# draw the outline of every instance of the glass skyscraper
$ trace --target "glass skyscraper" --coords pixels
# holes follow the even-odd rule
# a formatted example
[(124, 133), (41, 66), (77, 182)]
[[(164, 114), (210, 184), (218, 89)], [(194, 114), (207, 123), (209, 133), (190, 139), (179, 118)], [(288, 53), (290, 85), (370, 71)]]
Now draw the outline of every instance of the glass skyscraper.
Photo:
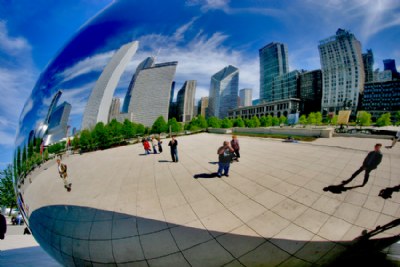
[(215, 74), (211, 78), (211, 82), (209, 96), (209, 101), (208, 110), (210, 116), (214, 116), (220, 118), (224, 118), (228, 116), (228, 111), (237, 107), (238, 92), (239, 78), (239, 69), (231, 65), (230, 65)]
[(338, 29), (335, 35), (319, 42), (319, 49), (322, 71), (323, 82), (322, 109), (324, 116), (329, 112), (336, 112), (343, 109), (351, 109), (354, 115), (358, 105), (359, 95), (363, 91), (365, 78), (364, 67), (361, 50), (361, 44), (352, 33), (342, 29)]
[(178, 121), (184, 122), (189, 121), (193, 118), (194, 114), (195, 97), (196, 87), (196, 80), (189, 80), (184, 82), (184, 84), (178, 93), (177, 98), (178, 117)]
[(278, 43), (273, 42), (265, 46), (259, 50), (260, 70), (260, 101), (273, 101), (272, 96), (272, 86), (274, 78), (281, 75), (285, 74), (289, 72), (288, 59), (288, 50), (286, 44)]

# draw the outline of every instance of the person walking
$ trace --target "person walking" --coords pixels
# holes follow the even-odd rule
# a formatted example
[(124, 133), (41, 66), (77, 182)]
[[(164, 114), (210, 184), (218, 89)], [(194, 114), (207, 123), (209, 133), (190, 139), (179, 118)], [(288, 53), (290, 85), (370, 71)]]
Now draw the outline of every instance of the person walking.
[(142, 144), (144, 148), (145, 152), (146, 155), (150, 154), (150, 145), (148, 141), (146, 140), (148, 139), (143, 138), (142, 140)]
[(381, 162), (382, 158), (382, 154), (380, 150), (382, 146), (382, 144), (378, 143), (374, 146), (374, 150), (368, 153), (368, 154), (364, 160), (362, 166), (355, 172), (352, 175), (349, 179), (341, 181), (343, 185), (350, 183), (355, 177), (363, 171), (365, 171), (364, 180), (361, 186), (364, 186), (368, 181), (370, 172), (375, 169), (377, 168), (377, 167)]
[(222, 177), (222, 172), (224, 172), (225, 177), (229, 177), (229, 170), (232, 157), (232, 152), (234, 152), (234, 150), (231, 146), (229, 142), (230, 141), (224, 141), (222, 146), (217, 150), (217, 154), (219, 155), (218, 170), (217, 176), (220, 177)]
[(179, 161), (178, 156), (177, 145), (178, 147), (178, 142), (175, 138), (175, 136), (172, 136), (172, 138), (169, 143), (168, 146), (170, 146), (170, 150), (172, 159), (173, 162), (177, 162)]
[(67, 165), (62, 163), (60, 159), (57, 159), (58, 171), (60, 176), (63, 180), (64, 184), (64, 186), (67, 190), (69, 192), (71, 191), (71, 187), (72, 183), (69, 183), (68, 178), (67, 169)]
[(158, 143), (159, 153), (162, 153), (163, 151), (162, 146), (162, 142), (159, 136), (158, 139), (157, 137)]
[(153, 136), (151, 140), (152, 140), (153, 153), (155, 154), (159, 153), (157, 152), (158, 140)]
[(238, 162), (240, 157), (240, 153), (239, 152), (240, 149), (239, 142), (236, 135), (233, 135), (232, 137), (231, 144), (232, 149), (233, 147), (234, 153), (233, 151), (234, 155), (234, 159)]
[(1, 210), (0, 212), (0, 238), (2, 241), (5, 237), (5, 233), (7, 232), (7, 225), (5, 216), (1, 213)]

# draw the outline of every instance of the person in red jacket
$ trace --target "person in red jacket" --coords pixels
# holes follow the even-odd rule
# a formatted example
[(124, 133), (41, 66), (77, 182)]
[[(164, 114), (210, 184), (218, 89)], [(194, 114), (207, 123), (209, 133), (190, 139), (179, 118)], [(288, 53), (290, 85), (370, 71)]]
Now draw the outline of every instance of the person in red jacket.
[(147, 139), (143, 138), (142, 141), (143, 146), (145, 151), (145, 154), (150, 154), (150, 149), (151, 151), (150, 144)]

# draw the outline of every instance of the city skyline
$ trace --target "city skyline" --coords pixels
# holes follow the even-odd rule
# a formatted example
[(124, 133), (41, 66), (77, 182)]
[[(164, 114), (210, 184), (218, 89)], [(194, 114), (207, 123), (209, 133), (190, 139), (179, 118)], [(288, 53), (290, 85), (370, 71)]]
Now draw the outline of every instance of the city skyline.
[[(160, 50), (157, 58), (158, 62), (179, 61), (176, 79), (176, 88), (180, 88), (185, 80), (194, 79), (199, 80), (196, 99), (207, 95), (209, 84), (209, 76), (228, 64), (236, 65), (240, 70), (240, 87), (253, 88), (253, 99), (258, 95), (258, 49), (270, 42), (280, 42), (288, 44), (289, 56), (289, 70), (300, 69), (312, 70), (320, 68), (318, 49), (318, 41), (331, 36), (339, 27), (349, 30), (361, 41), (363, 54), (367, 49), (372, 49), (375, 61), (374, 70), (378, 67), (383, 70), (382, 60), (392, 58), (399, 61), (400, 51), (395, 45), (400, 33), (398, 16), (400, 4), (395, 1), (367, 1), (362, 3), (341, 1), (322, 3), (310, 1), (305, 4), (299, 1), (290, 2), (284, 1), (276, 5), (255, 3), (254, 1), (245, 1), (238, 3), (227, 1), (188, 1), (184, 9), (191, 9), (186, 15), (171, 24), (169, 30), (160, 32), (156, 35), (147, 34), (138, 41), (143, 41), (148, 50), (141, 50), (127, 68), (127, 72), (132, 72), (122, 76), (121, 87), (126, 87), (139, 60), (152, 55), (156, 55), (161, 43), (167, 46)], [(11, 161), (10, 149), (14, 147), (14, 138), (19, 114), (39, 75), (54, 56), (77, 31), (82, 24), (112, 1), (83, 1), (78, 5), (70, 3), (56, 3), (49, 9), (45, 1), (37, 1), (33, 3), (22, 1), (17, 4), (3, 3), (4, 9), (0, 13), (0, 50), (3, 66), (7, 67), (0, 76), (1, 91), (4, 97), (1, 98), (0, 123), (1, 146), (0, 167)], [(101, 69), (113, 54), (102, 53), (97, 57), (88, 58), (63, 73), (65, 78), (73, 78), (76, 70)], [(251, 30), (235, 34), (239, 16), (250, 18)], [(61, 101), (74, 102), (67, 99), (77, 96), (66, 92)], [(167, 4), (162, 3), (160, 9), (172, 10)], [(217, 18), (222, 21), (220, 26), (212, 22)], [(186, 58), (192, 59), (191, 65), (182, 61)], [(11, 102), (16, 109), (7, 109)], [(187, 42), (187, 46), (182, 46), (181, 42)], [(146, 20), (140, 16), (137, 21)], [(339, 25), (331, 21), (341, 21)], [(44, 9), (48, 14), (43, 17)], [(119, 97), (124, 98), (119, 90)], [(76, 116), (73, 109), (71, 116)], [(203, 51), (196, 55), (197, 50)]]

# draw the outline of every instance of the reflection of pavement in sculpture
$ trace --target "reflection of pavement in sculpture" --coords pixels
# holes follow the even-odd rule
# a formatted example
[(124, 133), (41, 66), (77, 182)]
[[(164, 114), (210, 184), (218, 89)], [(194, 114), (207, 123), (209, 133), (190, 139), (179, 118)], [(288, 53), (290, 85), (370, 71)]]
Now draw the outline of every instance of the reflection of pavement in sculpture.
[[(167, 153), (140, 157), (143, 147), (136, 145), (71, 156), (64, 160), (73, 179), (74, 190), (68, 193), (60, 186), (55, 165), (50, 166), (24, 190), (25, 201), (29, 203), (31, 212), (30, 223), (33, 233), (45, 249), (63, 263), (82, 265), (91, 261), (99, 263), (111, 262), (162, 265), (171, 264), (182, 266), (224, 265), (228, 263), (249, 266), (259, 263), (277, 265), (325, 264), (340, 255), (354, 244), (365, 230), (369, 232), (400, 217), (400, 194), (393, 194), (392, 198), (385, 200), (379, 196), (380, 190), (388, 186), (398, 184), (397, 178), (400, 173), (400, 169), (395, 163), (400, 158), (400, 153), (394, 149), (384, 154), (382, 162), (377, 170), (372, 173), (367, 185), (338, 194), (332, 194), (321, 189), (330, 184), (339, 184), (343, 177), (350, 175), (363, 159), (367, 151), (376, 140), (351, 138), (352, 147), (360, 150), (324, 146), (324, 142), (335, 147), (334, 140), (320, 140), (312, 144), (301, 143), (296, 145), (256, 138), (241, 138), (241, 162), (232, 164), (229, 178), (194, 179), (195, 174), (215, 173), (215, 166), (209, 163), (217, 160), (215, 149), (225, 139), (229, 140), (230, 136), (205, 134), (179, 137), (180, 159), (178, 164), (162, 162), (169, 159)], [(393, 227), (370, 237), (368, 244), (385, 244), (396, 241), (400, 227)], [(346, 146), (342, 139), (338, 139), (338, 145)], [(392, 238), (379, 243), (373, 240)]]

